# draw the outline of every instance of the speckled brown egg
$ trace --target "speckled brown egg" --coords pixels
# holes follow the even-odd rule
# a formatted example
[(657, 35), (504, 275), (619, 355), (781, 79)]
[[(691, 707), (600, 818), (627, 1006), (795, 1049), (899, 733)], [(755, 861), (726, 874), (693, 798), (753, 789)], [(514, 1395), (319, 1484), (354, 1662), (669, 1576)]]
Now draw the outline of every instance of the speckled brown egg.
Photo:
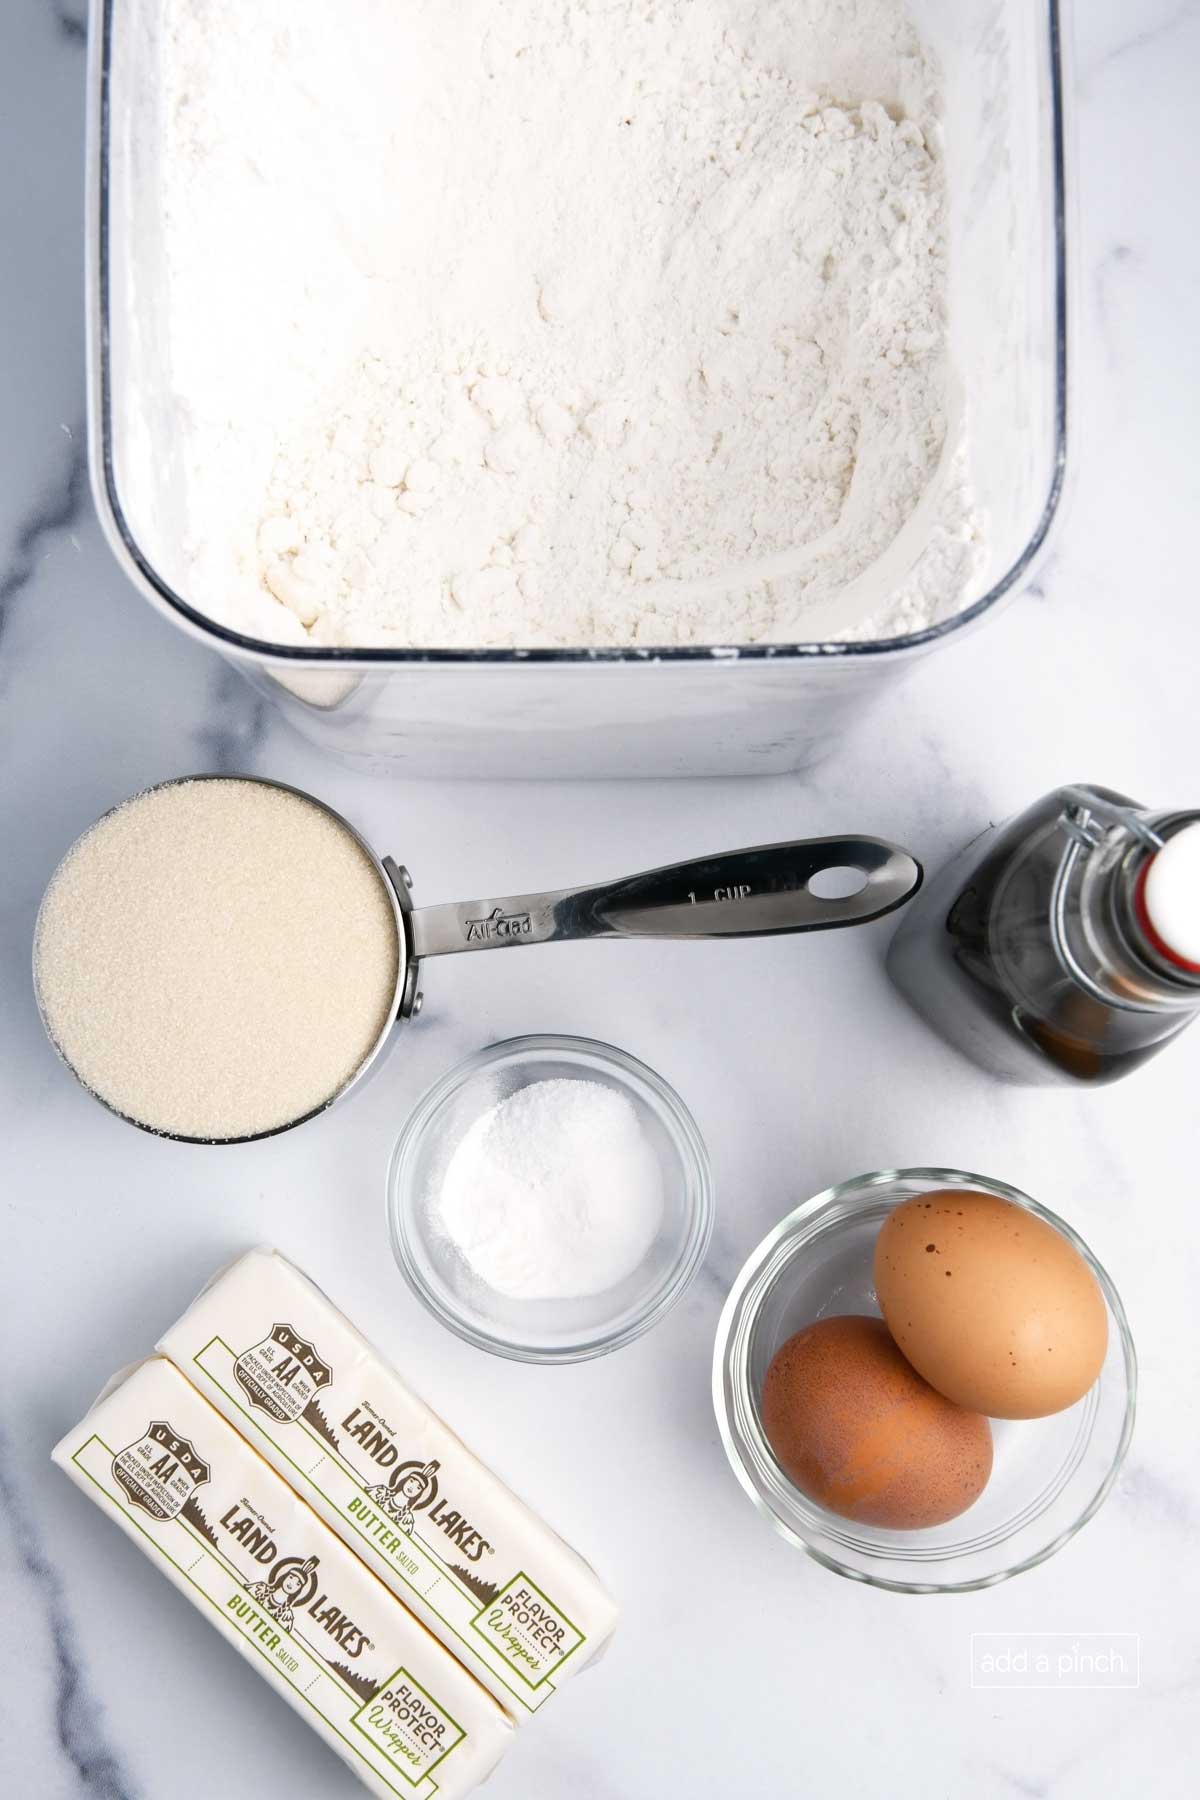
[(1022, 1207), (992, 1195), (946, 1189), (918, 1196), (894, 1208), (878, 1234), (874, 1265), (875, 1289), (888, 1327), (905, 1356), (933, 1387), (960, 1405), (997, 1418), (1026, 1419), (1050, 1415), (1074, 1404), (1091, 1388), (1104, 1363), (1108, 1338), (1107, 1310), (1099, 1286), (1083, 1258), (1057, 1230)]
[(948, 1401), (925, 1382), (901, 1355), (882, 1320), (864, 1317), (834, 1317), (815, 1322), (791, 1337), (776, 1353), (767, 1371), (761, 1399), (762, 1422), (772, 1451), (789, 1479), (816, 1504), (854, 1522), (892, 1529), (916, 1529), (941, 1524), (966, 1510), (985, 1487), (993, 1462), (989, 1421)]

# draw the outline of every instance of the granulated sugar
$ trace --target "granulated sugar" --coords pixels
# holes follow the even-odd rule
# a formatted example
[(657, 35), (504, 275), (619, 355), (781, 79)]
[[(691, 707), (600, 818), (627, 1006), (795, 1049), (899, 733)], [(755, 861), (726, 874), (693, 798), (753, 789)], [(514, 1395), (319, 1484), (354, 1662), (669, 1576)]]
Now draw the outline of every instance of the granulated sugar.
[(897, 0), (385, 0), (291, 0), (286, 10), (225, 0), (173, 1), (162, 29), (164, 224), (174, 456), (187, 488), (186, 580), (194, 603), (253, 635), (311, 645), (459, 647), (732, 644), (888, 634), (925, 625), (961, 605), (977, 553), (947, 346), (946, 197), (936, 71)]
[(328, 1101), (362, 1065), (386, 1025), (395, 996), (399, 955), (394, 912), (380, 876), (352, 835), (320, 807), (298, 795), (250, 781), (219, 779), (171, 784), (139, 795), (100, 821), (74, 845), (52, 879), (38, 920), (34, 978), (49, 1036), (77, 1075), (107, 1104), (153, 1131), (217, 1140), (264, 1133), (298, 1120)]

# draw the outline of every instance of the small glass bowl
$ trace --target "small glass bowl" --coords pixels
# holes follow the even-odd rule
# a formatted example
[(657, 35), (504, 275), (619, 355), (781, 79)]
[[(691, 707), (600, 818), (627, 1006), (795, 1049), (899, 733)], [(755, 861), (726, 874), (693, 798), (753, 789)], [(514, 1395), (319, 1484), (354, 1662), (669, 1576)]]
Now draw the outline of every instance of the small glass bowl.
[[(586, 1039), (546, 1035), (511, 1039), (471, 1056), (432, 1087), (414, 1109), (394, 1149), (388, 1176), (388, 1220), (394, 1253), (408, 1284), (429, 1310), (450, 1330), (481, 1349), (516, 1360), (547, 1364), (588, 1360), (628, 1344), (660, 1321), (685, 1291), (704, 1259), (714, 1220), (709, 1156), (695, 1121), (676, 1093), (659, 1075), (620, 1049)], [(600, 1294), (572, 1300), (514, 1300), (485, 1286), (434, 1226), (431, 1205), (455, 1149), (477, 1116), (531, 1083), (558, 1078), (592, 1080), (624, 1094), (632, 1103), (661, 1165), (664, 1213), (657, 1236), (639, 1267), (622, 1282)]]
[[(883, 1589), (920, 1594), (971, 1591), (997, 1584), (1053, 1556), (1096, 1513), (1115, 1481), (1133, 1432), (1136, 1389), (1136, 1354), (1120, 1298), (1105, 1271), (1078, 1235), (1060, 1219), (1015, 1188), (961, 1171), (927, 1168), (870, 1173), (823, 1192), (784, 1219), (752, 1253), (733, 1286), (718, 1325), (713, 1372), (714, 1405), (724, 1445), (735, 1474), (759, 1510), (787, 1540), (836, 1573)], [(966, 1513), (935, 1528), (899, 1532), (857, 1524), (827, 1512), (800, 1492), (777, 1465), (763, 1430), (759, 1407), (764, 1377), (775, 1352), (797, 1330), (823, 1316), (880, 1314), (873, 1283), (874, 1246), (881, 1224), (896, 1205), (918, 1194), (949, 1188), (977, 1191), (1016, 1203), (1058, 1230), (1082, 1256), (1098, 1282), (1108, 1310), (1109, 1348), (1099, 1379), (1077, 1405), (1045, 1419), (992, 1422), (995, 1464), (987, 1488)]]

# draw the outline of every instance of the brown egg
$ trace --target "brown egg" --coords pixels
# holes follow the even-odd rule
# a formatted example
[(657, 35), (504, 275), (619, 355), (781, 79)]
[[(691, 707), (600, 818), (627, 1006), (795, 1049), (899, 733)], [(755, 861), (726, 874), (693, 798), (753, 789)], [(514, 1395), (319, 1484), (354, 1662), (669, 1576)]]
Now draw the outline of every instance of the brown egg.
[(829, 1511), (856, 1522), (894, 1529), (917, 1529), (943, 1523), (969, 1508), (984, 1488), (992, 1467), (992, 1436), (987, 1419), (956, 1407), (931, 1388), (902, 1357), (882, 1320), (864, 1317), (837, 1317), (817, 1321), (790, 1338), (775, 1355), (766, 1374), (761, 1401), (764, 1430), (781, 1468), (801, 1491)]
[(898, 1206), (883, 1224), (876, 1246), (874, 1276), (879, 1304), (892, 1334), (905, 1356), (933, 1387), (958, 1404), (1000, 1419), (1045, 1417), (1072, 1405), (1091, 1389), (1105, 1359), (1108, 1335), (1106, 1306), (1098, 1284), (1083, 1259), (1059, 1232), (1015, 1203), (975, 1192), (946, 1190), (921, 1195)]

